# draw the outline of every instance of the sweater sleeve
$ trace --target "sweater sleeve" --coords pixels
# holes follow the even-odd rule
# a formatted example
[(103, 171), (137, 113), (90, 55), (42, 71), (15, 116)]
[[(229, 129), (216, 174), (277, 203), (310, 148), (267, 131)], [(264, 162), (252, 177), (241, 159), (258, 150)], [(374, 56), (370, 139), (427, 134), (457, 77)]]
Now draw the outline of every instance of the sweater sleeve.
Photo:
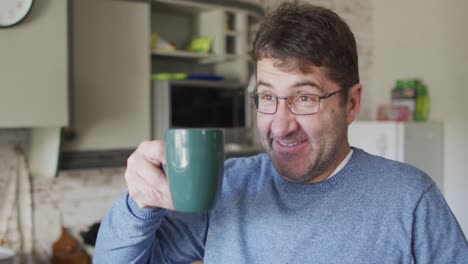
[(115, 264), (122, 263), (189, 263), (203, 258), (207, 219), (206, 214), (184, 214), (158, 208), (140, 208), (126, 193), (116, 201), (104, 218), (100, 227), (93, 257), (93, 263), (111, 263)]
[(413, 252), (416, 263), (468, 263), (468, 246), (467, 241), (457, 221), (445, 200), (443, 196), (435, 185), (432, 185), (422, 196), (414, 212), (413, 241)]

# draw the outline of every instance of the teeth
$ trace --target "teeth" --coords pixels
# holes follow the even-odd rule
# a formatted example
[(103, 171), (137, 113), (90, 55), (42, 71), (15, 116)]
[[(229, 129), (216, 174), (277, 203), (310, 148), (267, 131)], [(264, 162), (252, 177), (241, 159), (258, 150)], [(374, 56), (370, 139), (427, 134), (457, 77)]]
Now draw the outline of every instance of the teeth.
[(300, 144), (304, 141), (287, 142), (278, 141), (281, 145), (289, 147), (295, 146)]

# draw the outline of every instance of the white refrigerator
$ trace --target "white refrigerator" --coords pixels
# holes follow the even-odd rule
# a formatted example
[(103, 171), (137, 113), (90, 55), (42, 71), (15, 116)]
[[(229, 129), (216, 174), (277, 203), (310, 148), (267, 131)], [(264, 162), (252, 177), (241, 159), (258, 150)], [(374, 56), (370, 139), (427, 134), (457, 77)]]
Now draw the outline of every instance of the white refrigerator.
[(443, 193), (443, 126), (441, 122), (414, 122), (360, 121), (355, 121), (350, 125), (348, 133), (350, 145), (363, 149), (369, 153), (381, 156), (390, 159), (408, 163), (426, 172), (435, 182)]

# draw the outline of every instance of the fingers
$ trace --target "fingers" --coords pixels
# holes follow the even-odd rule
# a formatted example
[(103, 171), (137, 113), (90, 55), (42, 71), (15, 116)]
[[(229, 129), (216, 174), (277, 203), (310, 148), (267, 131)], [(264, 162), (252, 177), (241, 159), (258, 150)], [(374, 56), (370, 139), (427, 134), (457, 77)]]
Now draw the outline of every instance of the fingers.
[(143, 141), (139, 146), (137, 150), (142, 155), (144, 159), (151, 163), (155, 164), (157, 166), (161, 166), (161, 164), (166, 162), (165, 149), (165, 143), (162, 141)]
[(146, 183), (149, 187), (157, 189), (166, 184), (167, 186), (167, 179), (165, 175), (160, 166), (158, 166), (153, 163), (149, 161), (142, 155), (137, 154), (130, 157), (128, 161), (128, 165), (129, 173), (132, 173), (128, 176), (133, 176)]
[(157, 207), (162, 208), (173, 209), (169, 188), (165, 187), (166, 185), (158, 186), (158, 188), (151, 187), (148, 183), (143, 177), (136, 177), (131, 181), (127, 181), (128, 189), (130, 197), (137, 203), (140, 208)]
[(166, 176), (162, 170), (161, 165), (165, 160), (165, 144), (161, 141), (154, 141), (150, 142), (143, 142), (129, 158), (127, 164), (127, 169), (125, 175), (130, 197), (142, 208), (149, 207), (160, 207), (169, 209), (173, 209), (173, 206), (168, 181)]

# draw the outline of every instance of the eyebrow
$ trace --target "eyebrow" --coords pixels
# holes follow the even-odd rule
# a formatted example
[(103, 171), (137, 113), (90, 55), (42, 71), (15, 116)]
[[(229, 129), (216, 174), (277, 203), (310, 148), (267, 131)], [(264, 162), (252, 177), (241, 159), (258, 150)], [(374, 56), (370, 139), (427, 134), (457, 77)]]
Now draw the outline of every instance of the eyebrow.
[[(321, 87), (316, 84), (318, 83), (308, 80), (303, 80), (305, 81), (300, 81), (295, 83), (290, 87), (293, 88), (300, 88), (306, 86), (310, 86), (315, 88), (320, 91), (322, 91), (322, 89)], [(260, 80), (257, 82), (257, 86), (264, 86), (268, 88), (273, 88), (273, 85), (270, 83)]]

